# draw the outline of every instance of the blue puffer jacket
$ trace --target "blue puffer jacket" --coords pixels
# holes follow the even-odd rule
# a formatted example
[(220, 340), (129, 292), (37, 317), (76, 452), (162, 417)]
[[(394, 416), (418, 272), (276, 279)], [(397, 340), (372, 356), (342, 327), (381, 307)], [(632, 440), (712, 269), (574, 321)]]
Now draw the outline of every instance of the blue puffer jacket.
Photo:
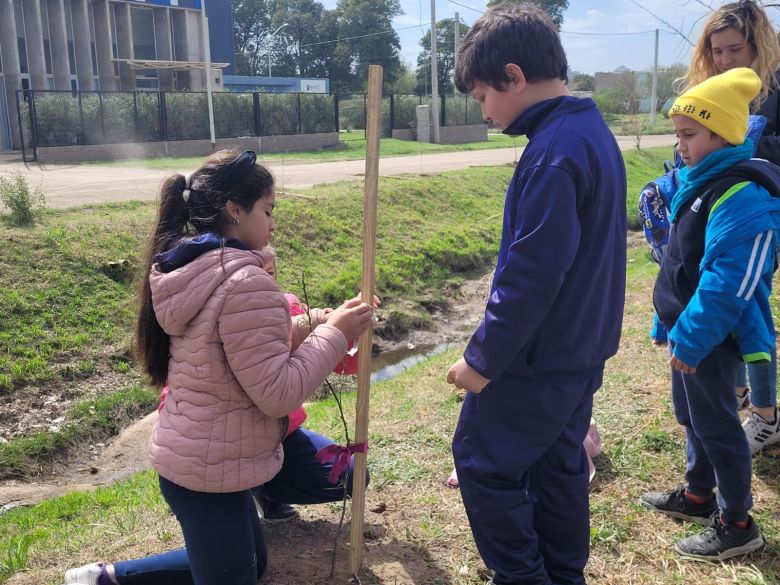
[[(735, 182), (723, 195), (713, 198), (707, 189), (725, 170), (752, 156), (753, 144), (747, 140), (742, 146), (721, 148), (709, 155), (695, 167), (680, 171), (680, 188), (671, 201), (672, 237), (669, 248), (691, 234), (673, 232), (688, 230), (684, 215), (707, 212), (702, 255), (699, 262), (697, 282), (689, 283), (696, 289), (675, 322), (664, 324), (673, 326), (669, 334), (677, 358), (694, 367), (733, 331), (745, 360), (753, 363), (767, 361), (774, 347), (775, 337), (769, 300), (775, 263), (775, 251), (780, 241), (780, 198), (774, 197), (764, 188), (750, 181)], [(664, 307), (665, 282), (669, 282), (674, 258), (667, 260), (666, 254), (654, 297), (661, 317), (670, 314)], [(686, 250), (681, 250), (679, 261), (686, 265)]]

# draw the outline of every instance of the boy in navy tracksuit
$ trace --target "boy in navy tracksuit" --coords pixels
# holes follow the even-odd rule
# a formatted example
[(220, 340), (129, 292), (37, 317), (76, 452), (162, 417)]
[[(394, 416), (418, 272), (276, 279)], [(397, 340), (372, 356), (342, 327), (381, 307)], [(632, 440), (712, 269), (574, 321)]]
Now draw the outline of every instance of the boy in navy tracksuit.
[(527, 6), (505, 5), (490, 10), (476, 22), (462, 42), (456, 74), (457, 87), (481, 102), (484, 117), (511, 135), (527, 135), (529, 140), (507, 190), (501, 246), (485, 318), (468, 345), (463, 358), (449, 368), (448, 382), (469, 390), (453, 441), (453, 452), (462, 495), (476, 543), (487, 566), (494, 571), (494, 583), (582, 585), (589, 549), (588, 465), (583, 445), (591, 417), (593, 393), (600, 387), (605, 360), (617, 352), (624, 304), (626, 250), (625, 169), (619, 149), (592, 100), (571, 97), (566, 87), (567, 61), (554, 25), (543, 11)]
[(776, 248), (780, 239), (780, 199), (771, 195), (780, 195), (780, 169), (765, 161), (752, 160), (753, 143), (745, 138), (750, 104), (761, 88), (760, 78), (749, 68), (736, 68), (702, 82), (677, 98), (670, 111), (685, 168), (680, 171), (680, 185), (671, 202), (671, 232), (653, 295), (656, 311), (668, 331), (672, 371), (672, 397), (677, 421), (685, 427), (687, 436), (686, 486), (669, 491), (644, 493), (639, 500), (646, 506), (675, 518), (708, 524), (706, 530), (677, 542), (677, 551), (685, 556), (708, 560), (722, 560), (762, 548), (764, 540), (748, 512), (751, 507), (751, 452), (737, 412), (737, 400), (734, 391), (741, 354), (747, 359), (768, 362), (776, 340), (769, 303)]

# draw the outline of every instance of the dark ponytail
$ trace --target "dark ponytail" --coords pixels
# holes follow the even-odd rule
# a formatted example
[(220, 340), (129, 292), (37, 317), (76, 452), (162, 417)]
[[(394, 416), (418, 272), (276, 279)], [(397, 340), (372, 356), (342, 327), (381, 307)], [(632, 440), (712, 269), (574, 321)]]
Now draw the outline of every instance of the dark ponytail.
[(152, 232), (148, 240), (144, 258), (144, 272), (140, 296), (140, 305), (136, 330), (136, 354), (150, 379), (151, 384), (159, 388), (165, 385), (168, 371), (169, 351), (169, 337), (159, 324), (153, 309), (149, 275), (157, 255), (171, 247), (187, 233), (189, 214), (184, 197), (186, 179), (183, 175), (177, 174), (166, 179), (161, 187), (158, 215)]
[(222, 236), (227, 221), (225, 207), (228, 201), (235, 201), (247, 212), (251, 211), (256, 201), (273, 193), (274, 181), (269, 171), (255, 162), (254, 152), (239, 153), (235, 150), (222, 150), (211, 155), (189, 180), (180, 174), (169, 177), (161, 186), (158, 216), (148, 241), (144, 259), (144, 271), (140, 294), (140, 304), (136, 329), (136, 354), (150, 380), (151, 384), (159, 388), (164, 386), (168, 376), (169, 354), (169, 337), (159, 324), (153, 307), (149, 276), (157, 256), (175, 246), (182, 238), (211, 232)]

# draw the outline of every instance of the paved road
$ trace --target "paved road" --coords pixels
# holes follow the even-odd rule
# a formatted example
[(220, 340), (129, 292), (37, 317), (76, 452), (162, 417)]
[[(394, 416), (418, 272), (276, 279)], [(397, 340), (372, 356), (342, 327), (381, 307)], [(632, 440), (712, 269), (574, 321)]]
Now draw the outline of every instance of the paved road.
[[(9, 158), (0, 157), (0, 174), (16, 171), (22, 172), (33, 186), (40, 185), (46, 197), (48, 207), (53, 208), (118, 201), (154, 199), (161, 182), (171, 171), (125, 167), (106, 167), (90, 165), (27, 165)], [(380, 175), (386, 176), (405, 174), (436, 173), (469, 167), (511, 164), (523, 149), (509, 148), (382, 158), (379, 167)], [(359, 178), (364, 174), (365, 160), (332, 162), (287, 164), (276, 161), (268, 165), (276, 177), (278, 190), (307, 188), (317, 184), (328, 183)], [(642, 147), (672, 146), (676, 139), (671, 134), (642, 137)], [(633, 137), (619, 137), (618, 142), (624, 151), (635, 147)], [(182, 172), (190, 172), (194, 169), (181, 169)]]

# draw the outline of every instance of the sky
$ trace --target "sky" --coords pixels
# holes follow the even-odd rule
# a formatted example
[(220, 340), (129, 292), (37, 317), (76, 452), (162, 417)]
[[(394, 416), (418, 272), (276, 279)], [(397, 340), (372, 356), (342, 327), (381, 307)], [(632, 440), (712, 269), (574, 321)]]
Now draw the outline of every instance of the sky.
[[(659, 28), (659, 66), (688, 62), (692, 47), (669, 27), (650, 14), (648, 10), (664, 19), (672, 26), (685, 32), (689, 39), (695, 43), (704, 18), (710, 11), (705, 5), (720, 6), (725, 0), (597, 0), (570, 0), (568, 9), (564, 15), (561, 36), (571, 70), (591, 74), (600, 71), (611, 71), (620, 66), (635, 70), (647, 70), (652, 68), (654, 57), (655, 29)], [(403, 15), (395, 18), (393, 23), (401, 42), (400, 59), (415, 65), (420, 50), (419, 41), (429, 28), (431, 20), (431, 0), (401, 0)], [(436, 20), (453, 18), (457, 10), (462, 21), (471, 25), (486, 8), (487, 0), (435, 0)], [(770, 7), (768, 13), (776, 25), (780, 20), (780, 10)], [(326, 9), (335, 8), (337, 0), (321, 0)]]

